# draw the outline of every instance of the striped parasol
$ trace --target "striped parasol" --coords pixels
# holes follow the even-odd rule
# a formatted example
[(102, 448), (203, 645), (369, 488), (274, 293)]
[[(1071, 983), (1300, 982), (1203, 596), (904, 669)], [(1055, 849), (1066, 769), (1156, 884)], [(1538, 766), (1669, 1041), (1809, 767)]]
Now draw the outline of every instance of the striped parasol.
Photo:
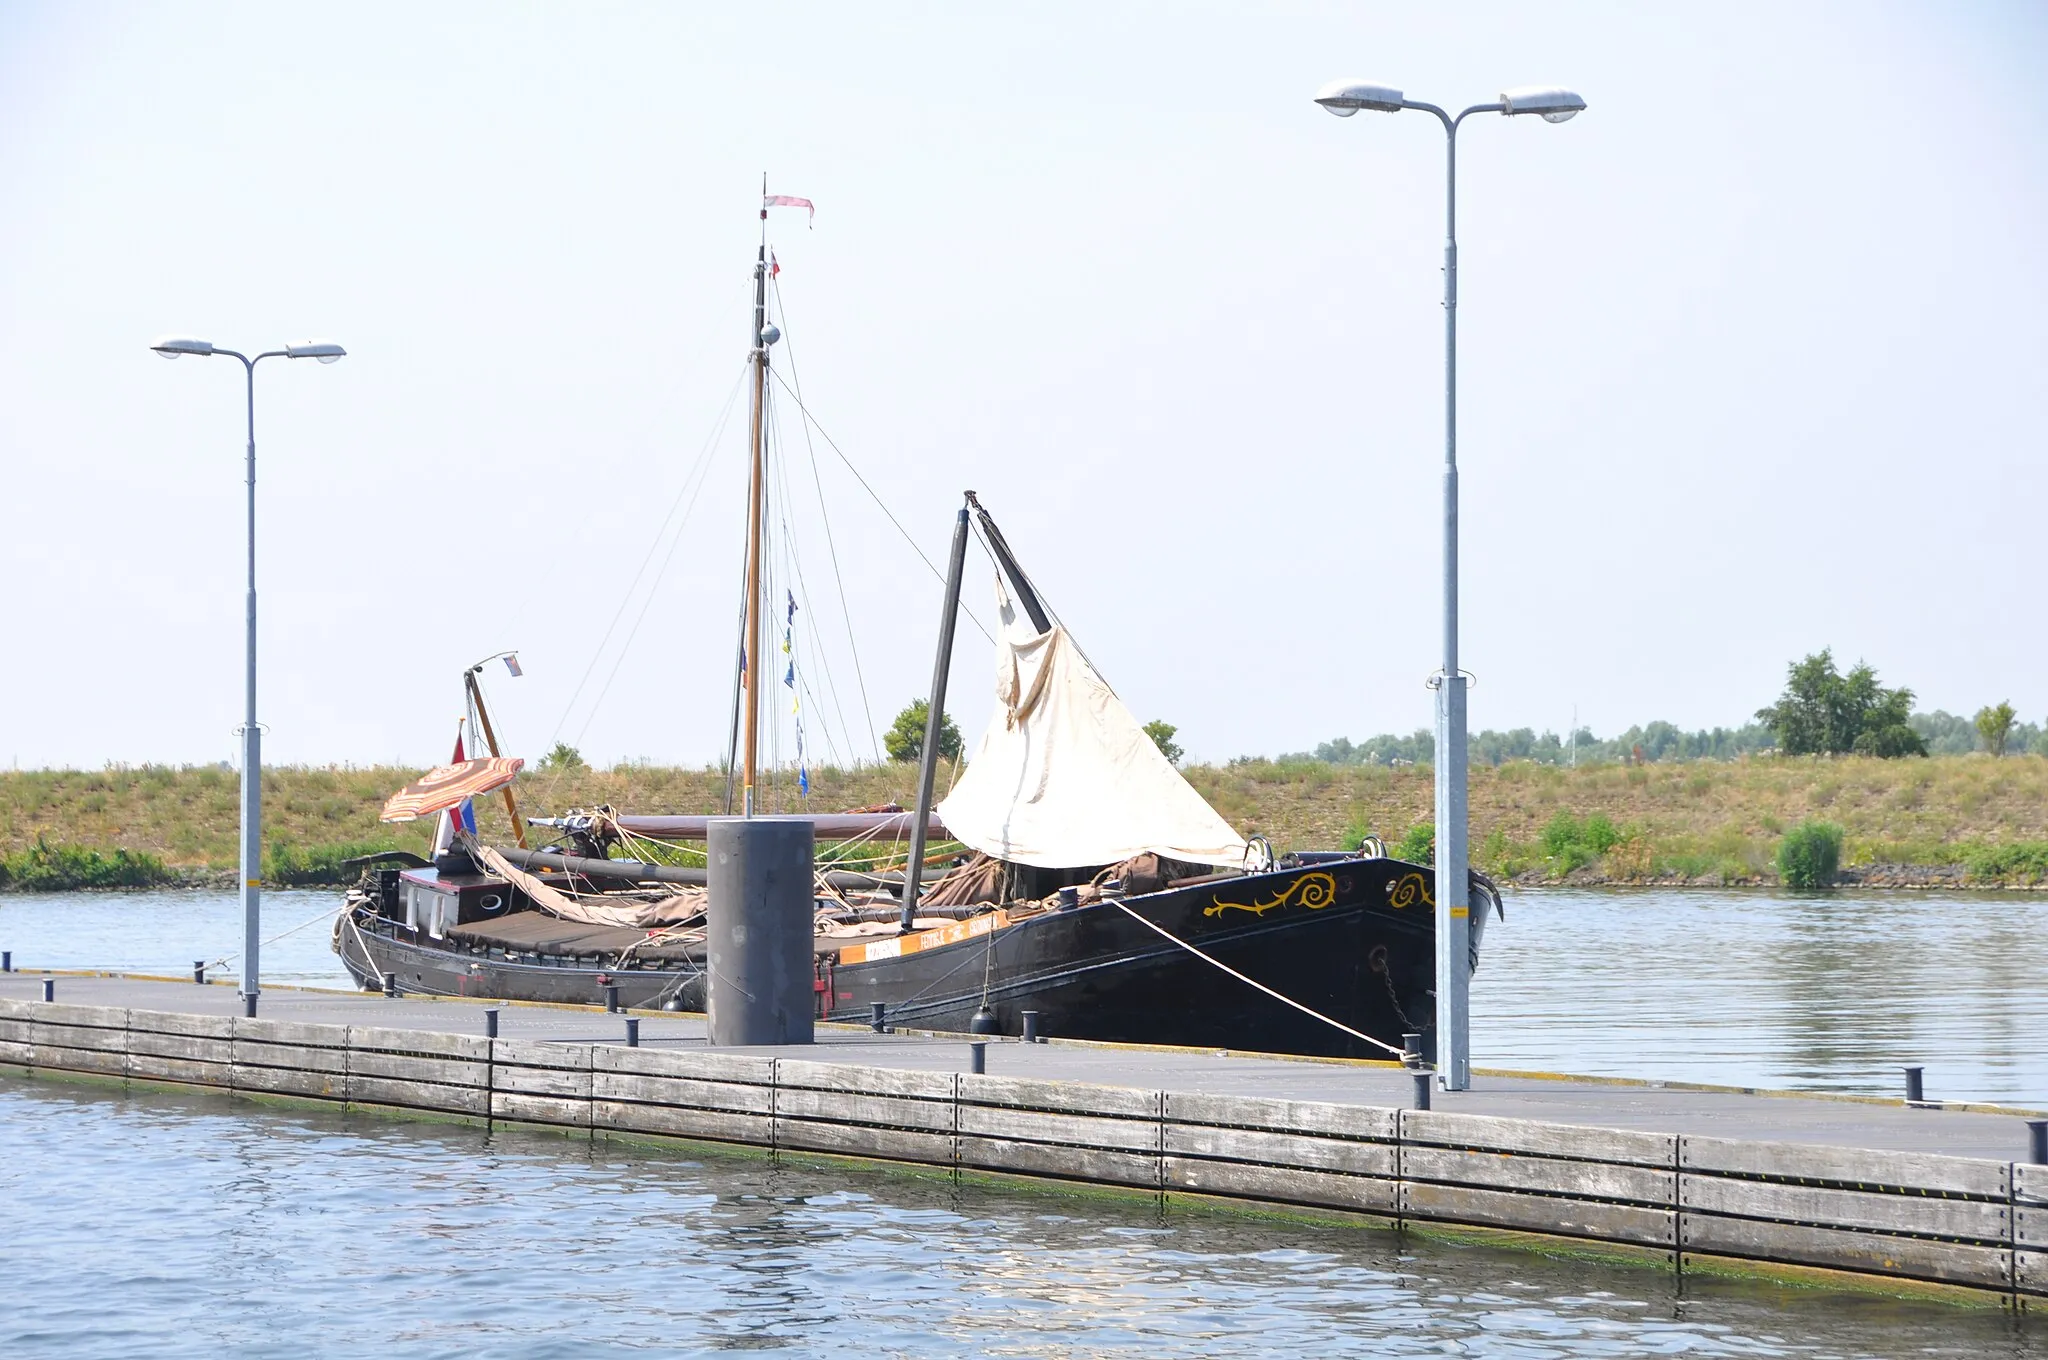
[(383, 822), (410, 821), (455, 807), (468, 800), (510, 785), (523, 766), (523, 758), (490, 757), (465, 761), (437, 768), (395, 793), (385, 804), (379, 819)]

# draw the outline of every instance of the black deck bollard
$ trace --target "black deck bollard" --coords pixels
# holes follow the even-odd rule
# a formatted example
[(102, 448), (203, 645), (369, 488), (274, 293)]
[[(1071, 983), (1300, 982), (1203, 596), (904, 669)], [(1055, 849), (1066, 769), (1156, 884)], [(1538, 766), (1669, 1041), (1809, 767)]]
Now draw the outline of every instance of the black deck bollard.
[(1427, 1069), (1413, 1072), (1414, 1098), (1413, 1108), (1424, 1111), (1431, 1110), (1432, 1089), (1435, 1074)]
[(638, 1047), (640, 1043), (640, 1017), (627, 1016), (625, 1020), (626, 1045), (630, 1047)]
[(2026, 1120), (2029, 1132), (2031, 1162), (2038, 1165), (2048, 1165), (2048, 1119)]
[(871, 1002), (870, 1027), (873, 1033), (885, 1033), (885, 1003), (881, 1002)]
[(383, 991), (386, 998), (397, 998), (400, 994), (398, 974), (394, 972), (387, 972), (382, 975)]
[(206, 964), (204, 960), (195, 960), (193, 968), (193, 980), (196, 985), (205, 985), (205, 970)]
[(42, 991), (42, 1001), (47, 1002), (54, 1002), (54, 978), (45, 976), (41, 979)]
[(13, 972), (11, 951), (0, 951), (0, 973), (9, 973)]
[(1908, 1104), (1919, 1104), (1924, 1102), (1923, 1066), (1905, 1066), (1903, 1070), (1905, 1075), (1905, 1099)]
[(1022, 1020), (1022, 1041), (1026, 1043), (1038, 1043), (1042, 1042), (1039, 1030), (1040, 1013), (1035, 1010), (1023, 1010), (1021, 1014)]
[(603, 987), (605, 1008), (608, 1013), (618, 1013), (620, 1009), (619, 1002), (619, 988), (617, 984), (607, 984)]
[(970, 1042), (971, 1057), (970, 1062), (970, 1073), (978, 1075), (986, 1074), (986, 1053), (987, 1043), (983, 1042)]
[(498, 1038), (499, 1022), (499, 1007), (488, 1007), (484, 1009), (485, 1023), (485, 1037), (493, 1039)]
[(1422, 1060), (1422, 1036), (1420, 1032), (1404, 1032), (1402, 1036), (1403, 1052), (1401, 1056), (1402, 1065), (1412, 1069), (1418, 1067)]

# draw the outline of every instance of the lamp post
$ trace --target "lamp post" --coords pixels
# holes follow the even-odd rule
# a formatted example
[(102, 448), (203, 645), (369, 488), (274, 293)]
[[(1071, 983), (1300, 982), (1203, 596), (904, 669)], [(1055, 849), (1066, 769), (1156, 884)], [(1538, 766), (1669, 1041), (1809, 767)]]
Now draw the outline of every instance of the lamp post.
[(1408, 100), (1400, 90), (1368, 81), (1338, 80), (1323, 87), (1314, 99), (1335, 116), (1348, 117), (1363, 109), (1385, 112), (1421, 110), (1439, 117), (1447, 137), (1446, 237), (1444, 271), (1445, 355), (1445, 445), (1443, 483), (1443, 663), (1431, 683), (1436, 692), (1435, 818), (1435, 941), (1437, 1073), (1442, 1090), (1461, 1091), (1469, 1088), (1469, 907), (1466, 681), (1458, 663), (1458, 475), (1456, 459), (1456, 356), (1457, 252), (1455, 228), (1456, 190), (1456, 134), (1464, 119), (1476, 113), (1535, 114), (1552, 123), (1567, 121), (1587, 106), (1577, 94), (1556, 87), (1521, 87), (1503, 92), (1496, 102), (1472, 106), (1453, 116), (1433, 104)]
[(242, 729), (240, 877), (245, 932), (241, 992), (246, 1016), (255, 1017), (259, 992), (260, 896), (261, 851), (260, 736), (256, 712), (255, 453), (253, 384), (256, 363), (271, 357), (312, 358), (329, 365), (346, 355), (342, 345), (326, 341), (301, 341), (251, 357), (191, 337), (162, 337), (150, 347), (168, 360), (191, 354), (204, 357), (224, 355), (240, 360), (245, 366), (248, 434), (246, 452), (247, 516), (248, 525), (245, 678), (245, 720)]

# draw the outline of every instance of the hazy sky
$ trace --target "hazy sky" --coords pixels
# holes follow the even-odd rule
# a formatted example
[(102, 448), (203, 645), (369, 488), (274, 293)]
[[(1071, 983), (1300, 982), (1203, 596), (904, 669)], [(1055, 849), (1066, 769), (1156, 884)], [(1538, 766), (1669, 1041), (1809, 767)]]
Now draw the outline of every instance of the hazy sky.
[[(257, 376), (263, 713), (275, 762), (432, 762), (445, 755), (465, 663), (516, 646), (527, 677), (491, 680), (502, 735), (523, 755), (568, 737), (594, 759), (712, 760), (726, 742), (743, 486), (743, 406), (723, 428), (680, 537), (666, 522), (742, 371), (759, 176), (820, 206), (772, 222), (796, 373), (810, 408), (932, 559), (941, 558), (960, 489), (978, 490), (1059, 612), (1140, 718), (1165, 717), (1209, 760), (1427, 725), (1438, 645), (1443, 136), (1424, 114), (1332, 119), (1308, 101), (1326, 79), (1362, 75), (1456, 107), (1526, 82), (1570, 85), (1591, 103), (1573, 123), (1475, 117), (1460, 140), (1464, 650), (1476, 727), (1729, 723), (1775, 697), (1788, 659), (1827, 644), (1951, 711), (2009, 698), (2030, 721), (2048, 716), (2039, 568), (2048, 318), (2047, 10), (2038, 5), (527, 5), (0, 5), (0, 488), (9, 607), (0, 664), (0, 758), (24, 765), (225, 759), (242, 706), (242, 375), (231, 359), (160, 361), (145, 346), (170, 331), (253, 349), (314, 335), (349, 346), (339, 365), (266, 361)], [(928, 684), (939, 585), (822, 443), (818, 471), (876, 726)], [(844, 721), (817, 713), (811, 734), (869, 750), (799, 422), (780, 412), (791, 526), (820, 635), (799, 644), (816, 684), (830, 662)], [(988, 644), (963, 626), (952, 706), (972, 737), (989, 711)], [(988, 567), (976, 554), (969, 599), (987, 616)], [(658, 585), (628, 589), (654, 543)]]

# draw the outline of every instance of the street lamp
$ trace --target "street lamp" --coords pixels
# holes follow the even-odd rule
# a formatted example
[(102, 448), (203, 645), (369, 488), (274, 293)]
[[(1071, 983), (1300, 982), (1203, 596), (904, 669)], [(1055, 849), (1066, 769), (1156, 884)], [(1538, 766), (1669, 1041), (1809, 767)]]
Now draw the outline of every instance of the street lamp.
[(259, 991), (259, 939), (261, 855), (260, 738), (256, 708), (255, 461), (253, 385), (256, 363), (271, 357), (311, 358), (328, 365), (345, 356), (344, 347), (331, 341), (305, 340), (250, 357), (197, 338), (169, 336), (157, 339), (150, 348), (165, 358), (225, 355), (241, 360), (245, 367), (247, 399), (248, 584), (246, 602), (246, 705), (242, 736), (240, 880), (245, 932), (241, 993), (246, 1016), (256, 1016)]
[(1407, 99), (1400, 90), (1373, 82), (1347, 79), (1326, 84), (1314, 99), (1335, 116), (1350, 117), (1361, 109), (1385, 112), (1420, 109), (1440, 119), (1447, 136), (1446, 241), (1444, 271), (1445, 349), (1445, 450), (1443, 484), (1443, 664), (1431, 682), (1437, 693), (1435, 784), (1436, 865), (1435, 939), (1438, 1082), (1447, 1092), (1469, 1089), (1469, 917), (1466, 677), (1458, 668), (1457, 579), (1456, 351), (1457, 251), (1455, 229), (1457, 130), (1471, 114), (1537, 115), (1552, 123), (1567, 121), (1587, 106), (1580, 96), (1563, 88), (1528, 86), (1504, 91), (1494, 103), (1471, 106), (1454, 117), (1435, 105)]

